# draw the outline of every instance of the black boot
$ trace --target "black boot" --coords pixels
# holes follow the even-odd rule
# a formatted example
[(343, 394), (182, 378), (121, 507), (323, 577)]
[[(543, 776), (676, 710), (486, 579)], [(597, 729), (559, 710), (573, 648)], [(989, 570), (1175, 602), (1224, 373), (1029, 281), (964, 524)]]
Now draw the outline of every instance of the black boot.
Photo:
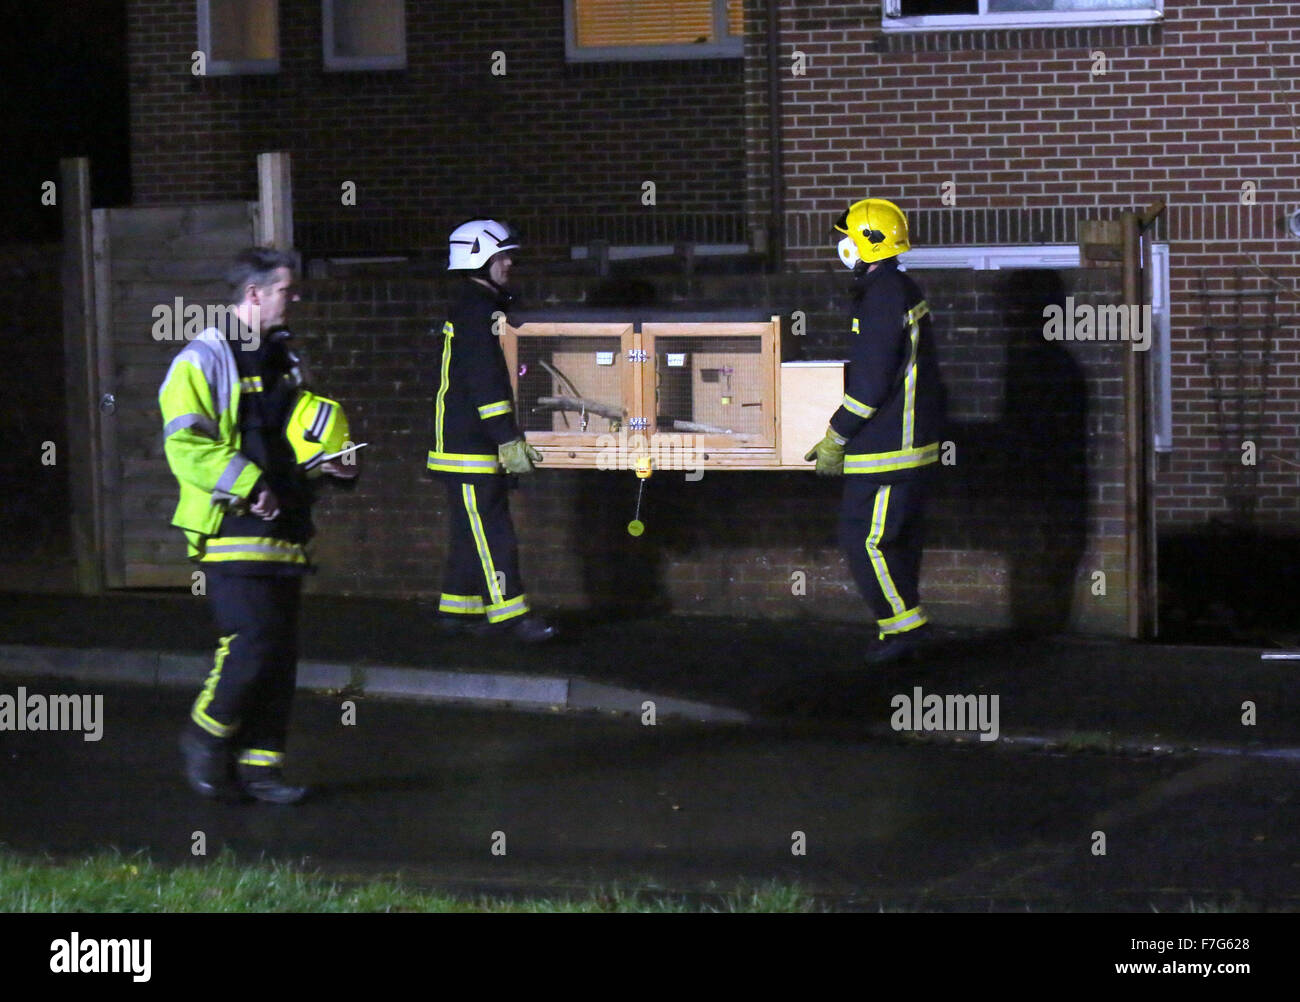
[(476, 616), (439, 614), (433, 617), (433, 630), (436, 635), (442, 638), (453, 638), (467, 636), (476, 637), (488, 635), (490, 631), (490, 625), (485, 620), (483, 616)]
[(509, 623), (510, 634), (519, 642), (530, 644), (544, 643), (555, 638), (557, 634), (556, 629), (540, 616), (532, 614), (527, 614)]
[(242, 799), (242, 794), (234, 773), (233, 749), (226, 743), (202, 738), (187, 727), (180, 736), (180, 746), (184, 759), (184, 775), (191, 788), (201, 795), (208, 798), (234, 800)]
[(284, 805), (291, 805), (301, 802), (307, 795), (309, 791), (307, 787), (287, 784), (283, 778), (282, 769), (274, 766), (251, 766), (240, 764), (238, 768), (239, 783), (245, 794), (263, 802)]
[(557, 630), (539, 615), (529, 613), (503, 621), (472, 628), (473, 635), (492, 640), (510, 640), (527, 644), (538, 644), (553, 640), (557, 635)]
[(865, 656), (866, 663), (872, 665), (881, 665), (913, 659), (932, 640), (931, 627), (926, 623), (919, 627), (903, 633), (893, 634), (878, 640), (868, 650)]

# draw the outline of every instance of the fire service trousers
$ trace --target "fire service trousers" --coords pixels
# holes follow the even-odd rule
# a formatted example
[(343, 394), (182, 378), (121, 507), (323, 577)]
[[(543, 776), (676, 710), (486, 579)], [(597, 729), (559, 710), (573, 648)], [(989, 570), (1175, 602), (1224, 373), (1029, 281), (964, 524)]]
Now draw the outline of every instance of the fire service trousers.
[(892, 483), (882, 483), (859, 475), (847, 475), (841, 509), (840, 542), (859, 590), (874, 612), (881, 637), (907, 632), (928, 622), (919, 602), (919, 575), (923, 538), (922, 530), (925, 484), (923, 477)]

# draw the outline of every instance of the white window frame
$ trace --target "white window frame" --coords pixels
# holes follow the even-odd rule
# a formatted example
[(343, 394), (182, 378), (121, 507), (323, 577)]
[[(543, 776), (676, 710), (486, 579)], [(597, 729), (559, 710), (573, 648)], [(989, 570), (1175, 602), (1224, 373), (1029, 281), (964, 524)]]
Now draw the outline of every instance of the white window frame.
[(582, 47), (577, 44), (577, 20), (574, 14), (574, 0), (564, 0), (566, 60), (570, 62), (677, 60), (709, 58), (743, 58), (743, 37), (729, 34), (729, 23), (727, 15), (727, 0), (712, 0), (715, 42), (700, 44)]
[[(272, 59), (258, 60), (218, 60), (212, 57), (211, 36), (211, 9), (209, 0), (197, 0), (198, 50), (205, 54), (204, 75), (216, 76), (231, 75), (274, 74), (280, 72), (280, 60), (278, 55)], [(279, 10), (277, 2), (276, 6), (277, 28), (277, 41), (279, 36)]]
[(401, 12), (400, 33), (400, 53), (395, 56), (340, 56), (335, 54), (334, 23), (334, 0), (322, 0), (322, 46), (324, 69), (330, 72), (381, 70), (403, 70), (407, 68), (407, 50), (405, 1), (398, 6)]
[[(1153, 243), (1150, 247), (1152, 264), (1149, 285), (1153, 332), (1148, 362), (1151, 399), (1151, 445), (1157, 453), (1173, 452), (1172, 413), (1169, 245)], [(949, 269), (994, 270), (1036, 268), (1075, 268), (1081, 265), (1078, 245), (1016, 245), (1010, 246), (930, 247), (911, 249), (898, 256), (902, 269)]]
[(991, 270), (1029, 268), (1076, 268), (1080, 266), (1080, 253), (1077, 245), (1055, 244), (1051, 245), (1005, 245), (942, 247), (924, 247), (911, 249), (899, 255), (899, 263), (905, 270), (911, 268), (968, 268), (972, 270)]
[(1156, 0), (1156, 9), (1106, 10), (1045, 12), (1035, 11), (985, 13), (989, 0), (978, 0), (981, 13), (970, 15), (928, 15), (912, 17), (900, 17), (901, 0), (883, 0), (882, 29), (887, 33), (953, 31), (974, 29), (1088, 27), (1154, 23), (1163, 19), (1164, 0)]

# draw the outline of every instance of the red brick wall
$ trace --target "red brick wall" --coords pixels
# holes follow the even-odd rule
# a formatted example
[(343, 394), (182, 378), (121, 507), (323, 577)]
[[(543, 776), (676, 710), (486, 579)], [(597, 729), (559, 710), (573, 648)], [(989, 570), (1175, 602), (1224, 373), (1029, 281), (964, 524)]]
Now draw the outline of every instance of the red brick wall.
[[(408, 68), (400, 72), (325, 73), (322, 68), (320, 3), (315, 0), (281, 0), (281, 72), (273, 76), (194, 77), (189, 68), (197, 41), (195, 0), (129, 0), (133, 186), (137, 205), (256, 198), (255, 154), (275, 149), (291, 151), (298, 244), (308, 250), (386, 251), (430, 249), (440, 255), (451, 224), (486, 211), (521, 221), (532, 245), (559, 251), (568, 217), (607, 214), (679, 216), (703, 212), (735, 212), (743, 186), (743, 96), (741, 60), (565, 64), (563, 6), (558, 0), (476, 3), (427, 0), (406, 3)], [(655, 207), (641, 205), (642, 182), (657, 184)], [(356, 206), (340, 204), (345, 180), (357, 185)], [(492, 53), (505, 52), (505, 75), (492, 75)]]
[[(1298, 243), (1277, 224), (1300, 200), (1295, 168), (1300, 16), (1291, 4), (1168, 2), (1159, 27), (944, 33), (885, 38), (878, 4), (784, 0), (779, 20), (787, 264), (804, 275), (838, 269), (826, 234), (843, 205), (867, 194), (892, 196), (909, 212), (916, 245), (1075, 242), (1079, 218), (1113, 217), (1162, 196), (1170, 205), (1155, 234), (1171, 246), (1174, 452), (1160, 460), (1155, 504), (1162, 533), (1187, 531), (1221, 518), (1282, 531), (1300, 528), (1300, 341), (1294, 319)], [(766, 0), (747, 0), (745, 60), (566, 67), (559, 3), (408, 4), (409, 70), (402, 74), (325, 74), (320, 70), (318, 4), (302, 0), (281, 3), (284, 70), (277, 78), (191, 78), (188, 59), (195, 42), (191, 2), (130, 4), (134, 183), (140, 204), (254, 196), (254, 154), (269, 148), (294, 152), (298, 228), (376, 251), (418, 245), (484, 200), (532, 218), (553, 251), (579, 214), (636, 212), (642, 180), (657, 181), (660, 212), (732, 212), (743, 196), (751, 227), (769, 213)], [(776, 529), (739, 534), (708, 521), (747, 482), (766, 497), (755, 523), (783, 510), (792, 523), (825, 507), (806, 482), (777, 474), (707, 475), (703, 484), (663, 488), (665, 511), (684, 511), (659, 557), (603, 563), (603, 553), (624, 554), (623, 512), (578, 499), (605, 475), (573, 473), (520, 497), (519, 510), (550, 512), (548, 534), (526, 542), (529, 574), (565, 602), (590, 601), (612, 566), (623, 589), (686, 604), (711, 587), (722, 607), (780, 611), (776, 572), (792, 562)], [(1006, 398), (1044, 404), (1041, 387), (1085, 373), (1088, 389), (1087, 435), (1101, 434), (1100, 414), (1114, 416), (1116, 383), (1097, 374), (1113, 362), (1113, 346), (1075, 344), (1020, 365), (1010, 359), (1038, 349), (1032, 320), (971, 306), (948, 355), (968, 387), (969, 414), (1005, 415)], [(986, 485), (940, 507), (925, 574), (936, 588), (955, 588), (950, 615), (1009, 621), (1009, 582), (1029, 575), (980, 553), (1034, 552), (1028, 538), (1052, 543), (1053, 518), (1020, 512), (1032, 534), (1002, 545), (996, 511), (1016, 498), (989, 495)], [(435, 582), (441, 543), (415, 531), (407, 548), (394, 549), (369, 515), (392, 512), (397, 525), (431, 526), (440, 504), (408, 466), (367, 480), (373, 510), (353, 527), (378, 547), (358, 547), (351, 578), (326, 575), (321, 587), (396, 590)], [(1239, 269), (1245, 293), (1282, 288), (1270, 337), (1206, 335), (1199, 281), (1224, 293)], [(408, 435), (418, 414), (388, 385), (413, 377), (409, 343), (374, 353), (390, 369), (359, 367), (353, 376), (390, 390), (374, 411), (384, 437)], [(411, 301), (436, 305), (436, 293), (402, 285), (390, 300), (365, 293), (340, 315), (385, 336), (414, 336)], [(1051, 452), (1017, 466), (994, 419), (966, 429), (982, 467), (1014, 480), (1028, 469), (1075, 477)], [(827, 588), (846, 585), (824, 521), (802, 545)], [(1088, 437), (1087, 519), (1117, 500), (1118, 482), (1102, 477)], [(1089, 524), (1078, 572), (1106, 568), (1099, 540), (1116, 538), (1112, 527)], [(1078, 442), (1077, 413), (1061, 412), (1035, 447)], [(986, 295), (996, 276), (965, 275), (951, 295)], [(1210, 323), (1221, 328), (1236, 310), (1232, 297), (1210, 303)], [(590, 534), (575, 520), (592, 507), (610, 524)], [(358, 207), (337, 204), (342, 180), (358, 182)], [(508, 55), (508, 76), (492, 78), (488, 60), (496, 48)], [(1246, 295), (1241, 310), (1246, 322), (1265, 313), (1262, 298)], [(371, 353), (363, 344), (329, 366), (357, 363)], [(465, 123), (482, 124), (486, 137), (469, 149)], [(941, 203), (941, 184), (956, 182), (956, 206)], [(1256, 446), (1256, 466), (1240, 463), (1245, 438)], [(1113, 274), (1066, 279), (1107, 288)], [(1255, 206), (1240, 203), (1244, 181), (1256, 183)], [(806, 76), (789, 72), (795, 50), (806, 56)], [(1099, 49), (1110, 62), (1105, 76), (1091, 73)], [(980, 605), (978, 587), (994, 588), (997, 600)], [(624, 570), (648, 567), (638, 587)], [(984, 360), (962, 358), (967, 349), (992, 353)], [(1031, 378), (1041, 363), (1055, 375)]]
[[(1070, 295), (1095, 303), (1116, 301), (1114, 273), (1075, 271), (1061, 273), (919, 272), (934, 313), (943, 374), (949, 391), (954, 464), (941, 469), (934, 491), (923, 571), (924, 602), (940, 623), (1073, 629), (1122, 634), (1124, 623), (1120, 368), (1123, 345), (1048, 344), (1041, 339), (1041, 306)], [(641, 515), (648, 531), (636, 540), (624, 530), (634, 511), (637, 482), (628, 472), (546, 470), (513, 495), (526, 583), (540, 605), (573, 608), (669, 609), (697, 613), (866, 620), (865, 606), (857, 596), (834, 538), (840, 484), (803, 473), (706, 471), (697, 483), (668, 471), (650, 479)], [(355, 440), (370, 442), (357, 492), (337, 495), (318, 508), (320, 573), (311, 586), (330, 593), (437, 593), (445, 551), (446, 516), (442, 488), (423, 474), (434, 388), (432, 328), (440, 329), (444, 306), (441, 282), (308, 281), (296, 328), (316, 382), (348, 408)], [(848, 347), (840, 275), (661, 280), (658, 291), (662, 303), (689, 292), (692, 301), (763, 303), (778, 313), (805, 310), (809, 333), (795, 340), (806, 358), (844, 358)], [(576, 285), (541, 278), (521, 290), (530, 302), (575, 298)], [(794, 594), (794, 572), (804, 573), (805, 594)]]
[[(1171, 246), (1174, 453), (1161, 459), (1156, 496), (1159, 525), (1169, 532), (1224, 518), (1274, 530), (1300, 528), (1300, 339), (1295, 324), (1300, 244), (1278, 221), (1299, 204), (1300, 10), (1292, 3), (1168, 1), (1160, 27), (943, 33), (885, 37), (879, 2), (805, 2), (781, 3), (782, 149), (787, 210), (784, 221), (791, 268), (821, 269), (834, 260), (827, 237), (832, 219), (845, 205), (868, 194), (895, 199), (910, 215), (915, 245), (1075, 242), (1078, 218), (1111, 218), (1162, 197), (1170, 205), (1155, 234)], [(1212, 288), (1228, 289), (1238, 268), (1248, 292), (1271, 287), (1255, 265), (1272, 270), (1286, 292), (1278, 299), (1277, 326), (1268, 340), (1206, 338), (1198, 290), (1203, 270)], [(747, 152), (750, 220), (761, 218), (767, 206), (766, 0), (748, 0), (746, 11)], [(1236, 397), (1222, 416), (1215, 396), (1217, 367), (1225, 391), (1262, 390), (1261, 403), (1238, 421)], [(1241, 466), (1243, 438), (1256, 443), (1257, 466)], [(956, 206), (941, 204), (941, 184), (956, 181)], [(795, 76), (791, 56), (797, 49), (806, 55), (806, 75)], [(1096, 50), (1110, 61), (1106, 75), (1092, 75)], [(1256, 205), (1242, 205), (1242, 184), (1254, 181)], [(1213, 304), (1217, 325), (1234, 309), (1230, 301)], [(1257, 365), (1240, 378), (1238, 347)], [(1246, 317), (1264, 313), (1260, 301), (1246, 299)]]

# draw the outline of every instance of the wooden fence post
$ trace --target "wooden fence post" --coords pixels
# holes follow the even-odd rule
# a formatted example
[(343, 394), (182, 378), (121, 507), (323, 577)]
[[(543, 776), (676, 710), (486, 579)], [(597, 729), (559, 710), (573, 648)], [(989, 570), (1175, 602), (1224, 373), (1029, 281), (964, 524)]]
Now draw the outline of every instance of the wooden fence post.
[(258, 166), (260, 217), (258, 240), (259, 245), (289, 251), (294, 249), (293, 208), (290, 155), (287, 151), (258, 154)]
[(67, 158), (60, 160), (60, 189), (58, 194), (63, 222), (62, 278), (67, 440), (64, 450), (69, 479), (71, 508), (70, 527), (77, 570), (77, 588), (84, 594), (98, 593), (104, 589), (100, 522), (101, 506), (99, 478), (100, 409), (92, 224), (90, 201), (90, 161), (86, 158)]

